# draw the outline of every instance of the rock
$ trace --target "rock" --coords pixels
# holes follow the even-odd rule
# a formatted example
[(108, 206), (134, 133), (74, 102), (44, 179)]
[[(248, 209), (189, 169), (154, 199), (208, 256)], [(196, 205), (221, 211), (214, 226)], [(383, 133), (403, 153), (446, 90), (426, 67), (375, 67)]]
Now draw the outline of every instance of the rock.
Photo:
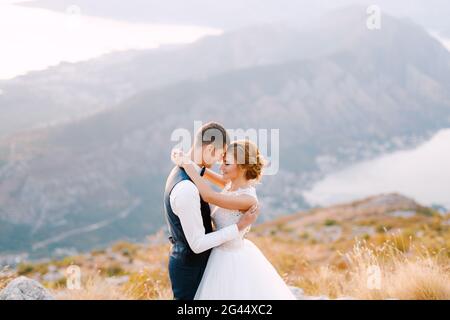
[(352, 228), (352, 237), (361, 237), (367, 235), (372, 236), (376, 231), (374, 227), (368, 226), (355, 226), (353, 227)]
[(395, 217), (406, 218), (410, 218), (416, 215), (416, 212), (411, 210), (396, 210), (398, 211), (390, 212), (389, 214), (390, 216)]
[(331, 243), (337, 241), (342, 235), (342, 226), (333, 225), (331, 226), (327, 226), (320, 228), (322, 229), (317, 230), (309, 229), (312, 231), (310, 231), (314, 239), (320, 242), (329, 243)]
[(58, 271), (58, 269), (55, 265), (51, 264), (46, 268), (48, 268), (48, 272), (54, 272)]
[(370, 198), (365, 201), (359, 201), (355, 204), (355, 208), (360, 209), (380, 209), (380, 207), (384, 207), (385, 210), (393, 211), (398, 210), (416, 210), (419, 206), (415, 201), (411, 199), (401, 195), (393, 193), (395, 194), (384, 194), (376, 196)]
[(40, 283), (36, 281), (23, 276), (22, 276), (15, 279), (8, 284), (0, 293), (0, 300), (55, 300), (50, 294)]
[(42, 280), (46, 281), (47, 282), (56, 282), (61, 280), (65, 278), (65, 275), (61, 272), (57, 270), (55, 271), (50, 271), (44, 275), (43, 274)]
[(289, 288), (294, 295), (298, 300), (303, 300), (304, 298), (304, 293), (303, 289), (297, 287), (291, 286)]
[(325, 296), (307, 296), (304, 294), (304, 290), (298, 287), (290, 286), (289, 288), (296, 298), (298, 300), (329, 300), (329, 298)]
[(129, 280), (129, 276), (125, 275), (124, 276), (116, 277), (112, 277), (106, 278), (106, 282), (109, 284), (116, 286), (119, 286), (124, 284), (128, 282)]

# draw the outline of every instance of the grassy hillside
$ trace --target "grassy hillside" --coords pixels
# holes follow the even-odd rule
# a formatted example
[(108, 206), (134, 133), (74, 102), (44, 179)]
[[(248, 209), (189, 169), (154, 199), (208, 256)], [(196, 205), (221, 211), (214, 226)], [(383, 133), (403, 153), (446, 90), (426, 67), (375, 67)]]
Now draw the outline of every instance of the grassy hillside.
[[(302, 288), (307, 295), (324, 295), (331, 298), (350, 297), (361, 299), (450, 299), (450, 214), (441, 214), (427, 207), (423, 207), (412, 200), (395, 194), (373, 197), (352, 203), (298, 213), (254, 227), (249, 236), (273, 264), (289, 285)], [(171, 295), (167, 273), (168, 245), (163, 233), (158, 233), (150, 238), (146, 245), (120, 242), (109, 248), (61, 260), (35, 264), (22, 264), (4, 276), (3, 285), (16, 275), (25, 275), (38, 279), (53, 291), (59, 299), (170, 299)], [(83, 285), (81, 290), (66, 290), (65, 285), (64, 270), (72, 263), (81, 267)], [(367, 285), (369, 272), (374, 266), (379, 268), (381, 275), (381, 289), (369, 289)]]

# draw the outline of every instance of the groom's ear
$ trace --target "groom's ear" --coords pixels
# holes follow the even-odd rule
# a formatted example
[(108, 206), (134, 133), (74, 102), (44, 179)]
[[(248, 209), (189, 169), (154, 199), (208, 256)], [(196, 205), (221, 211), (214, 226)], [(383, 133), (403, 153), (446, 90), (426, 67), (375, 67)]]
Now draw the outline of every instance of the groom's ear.
[(204, 145), (204, 150), (209, 154), (214, 155), (216, 151), (216, 147), (215, 149), (214, 144), (207, 144), (209, 145)]

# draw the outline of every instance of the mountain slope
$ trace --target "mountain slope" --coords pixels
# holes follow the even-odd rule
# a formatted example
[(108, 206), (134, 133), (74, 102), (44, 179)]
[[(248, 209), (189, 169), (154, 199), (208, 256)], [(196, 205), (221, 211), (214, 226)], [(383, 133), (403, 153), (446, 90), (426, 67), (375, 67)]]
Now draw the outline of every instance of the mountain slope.
[[(413, 200), (397, 194), (383, 194), (349, 203), (294, 214), (255, 226), (247, 236), (259, 248), (289, 285), (302, 288), (307, 295), (324, 295), (329, 298), (348, 297), (359, 299), (450, 299), (449, 277), (450, 239), (450, 214), (439, 214), (430, 208), (422, 206)], [(39, 263), (24, 262), (11, 268), (10, 274), (0, 275), (0, 285), (19, 275), (31, 277), (54, 289), (55, 295), (63, 299), (172, 299), (167, 270), (169, 244), (165, 233), (160, 232), (149, 238), (146, 244), (119, 242), (109, 247), (59, 260), (49, 260)], [(83, 270), (82, 290), (65, 290), (65, 269), (74, 263)], [(366, 285), (370, 274), (368, 267), (379, 266), (383, 284), (379, 290), (372, 290)]]
[(365, 11), (361, 6), (351, 9), (346, 9), (344, 13), (338, 11), (305, 25), (299, 30), (284, 25), (268, 24), (248, 27), (218, 36), (210, 36), (189, 45), (164, 47), (154, 50), (116, 53), (86, 62), (76, 63), (64, 63), (46, 70), (32, 73), (7, 81), (1, 81), (0, 109), (4, 116), (0, 121), (0, 137), (20, 131), (74, 120), (112, 107), (145, 89), (157, 88), (162, 86), (192, 79), (203, 79), (225, 72), (253, 66), (258, 66), (329, 55), (355, 46), (362, 36), (367, 36), (367, 31), (364, 27)]
[[(280, 173), (273, 177), (266, 177), (258, 190), (268, 218), (303, 207), (301, 189), (321, 174), (320, 158), (329, 157), (336, 167), (398, 146), (391, 142), (394, 138), (425, 134), (449, 125), (450, 120), (450, 54), (422, 29), (408, 21), (385, 18), (383, 32), (374, 33), (367, 30), (359, 11), (341, 11), (343, 30), (354, 30), (355, 37), (342, 39), (345, 44), (325, 55), (267, 65), (247, 67), (198, 80), (191, 80), (143, 91), (114, 108), (82, 120), (53, 128), (38, 130), (3, 142), (3, 164), (0, 168), (0, 184), (2, 236), (15, 242), (2, 240), (0, 250), (33, 251), (37, 254), (61, 248), (85, 249), (107, 244), (119, 238), (139, 240), (163, 226), (161, 198), (165, 175), (169, 170), (170, 135), (175, 128), (192, 129), (194, 120), (215, 120), (223, 122), (228, 128), (280, 128)], [(16, 146), (13, 156), (8, 148), (12, 145)], [(26, 231), (17, 236), (18, 229)]]
[[(169, 46), (153, 50), (116, 53), (86, 62), (61, 64), (43, 71), (35, 72), (7, 81), (0, 81), (2, 92), (0, 96), (0, 107), (5, 117), (0, 120), (0, 136), (14, 133), (34, 127), (40, 127), (65, 121), (66, 122), (109, 108), (145, 89), (159, 87), (183, 80), (203, 78), (226, 71), (264, 63), (281, 62), (294, 57), (296, 52), (300, 51), (297, 32), (288, 28), (276, 28), (262, 26), (220, 36), (210, 36), (188, 46)], [(273, 42), (273, 50), (267, 45), (267, 41)]]

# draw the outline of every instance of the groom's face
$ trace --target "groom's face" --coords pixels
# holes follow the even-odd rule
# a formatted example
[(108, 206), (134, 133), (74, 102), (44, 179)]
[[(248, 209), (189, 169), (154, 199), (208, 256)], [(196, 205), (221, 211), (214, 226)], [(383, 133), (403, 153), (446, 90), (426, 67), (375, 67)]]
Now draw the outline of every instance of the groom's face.
[(203, 147), (203, 162), (204, 166), (209, 168), (223, 159), (223, 156), (225, 152), (225, 148), (215, 148), (213, 144), (211, 144)]

